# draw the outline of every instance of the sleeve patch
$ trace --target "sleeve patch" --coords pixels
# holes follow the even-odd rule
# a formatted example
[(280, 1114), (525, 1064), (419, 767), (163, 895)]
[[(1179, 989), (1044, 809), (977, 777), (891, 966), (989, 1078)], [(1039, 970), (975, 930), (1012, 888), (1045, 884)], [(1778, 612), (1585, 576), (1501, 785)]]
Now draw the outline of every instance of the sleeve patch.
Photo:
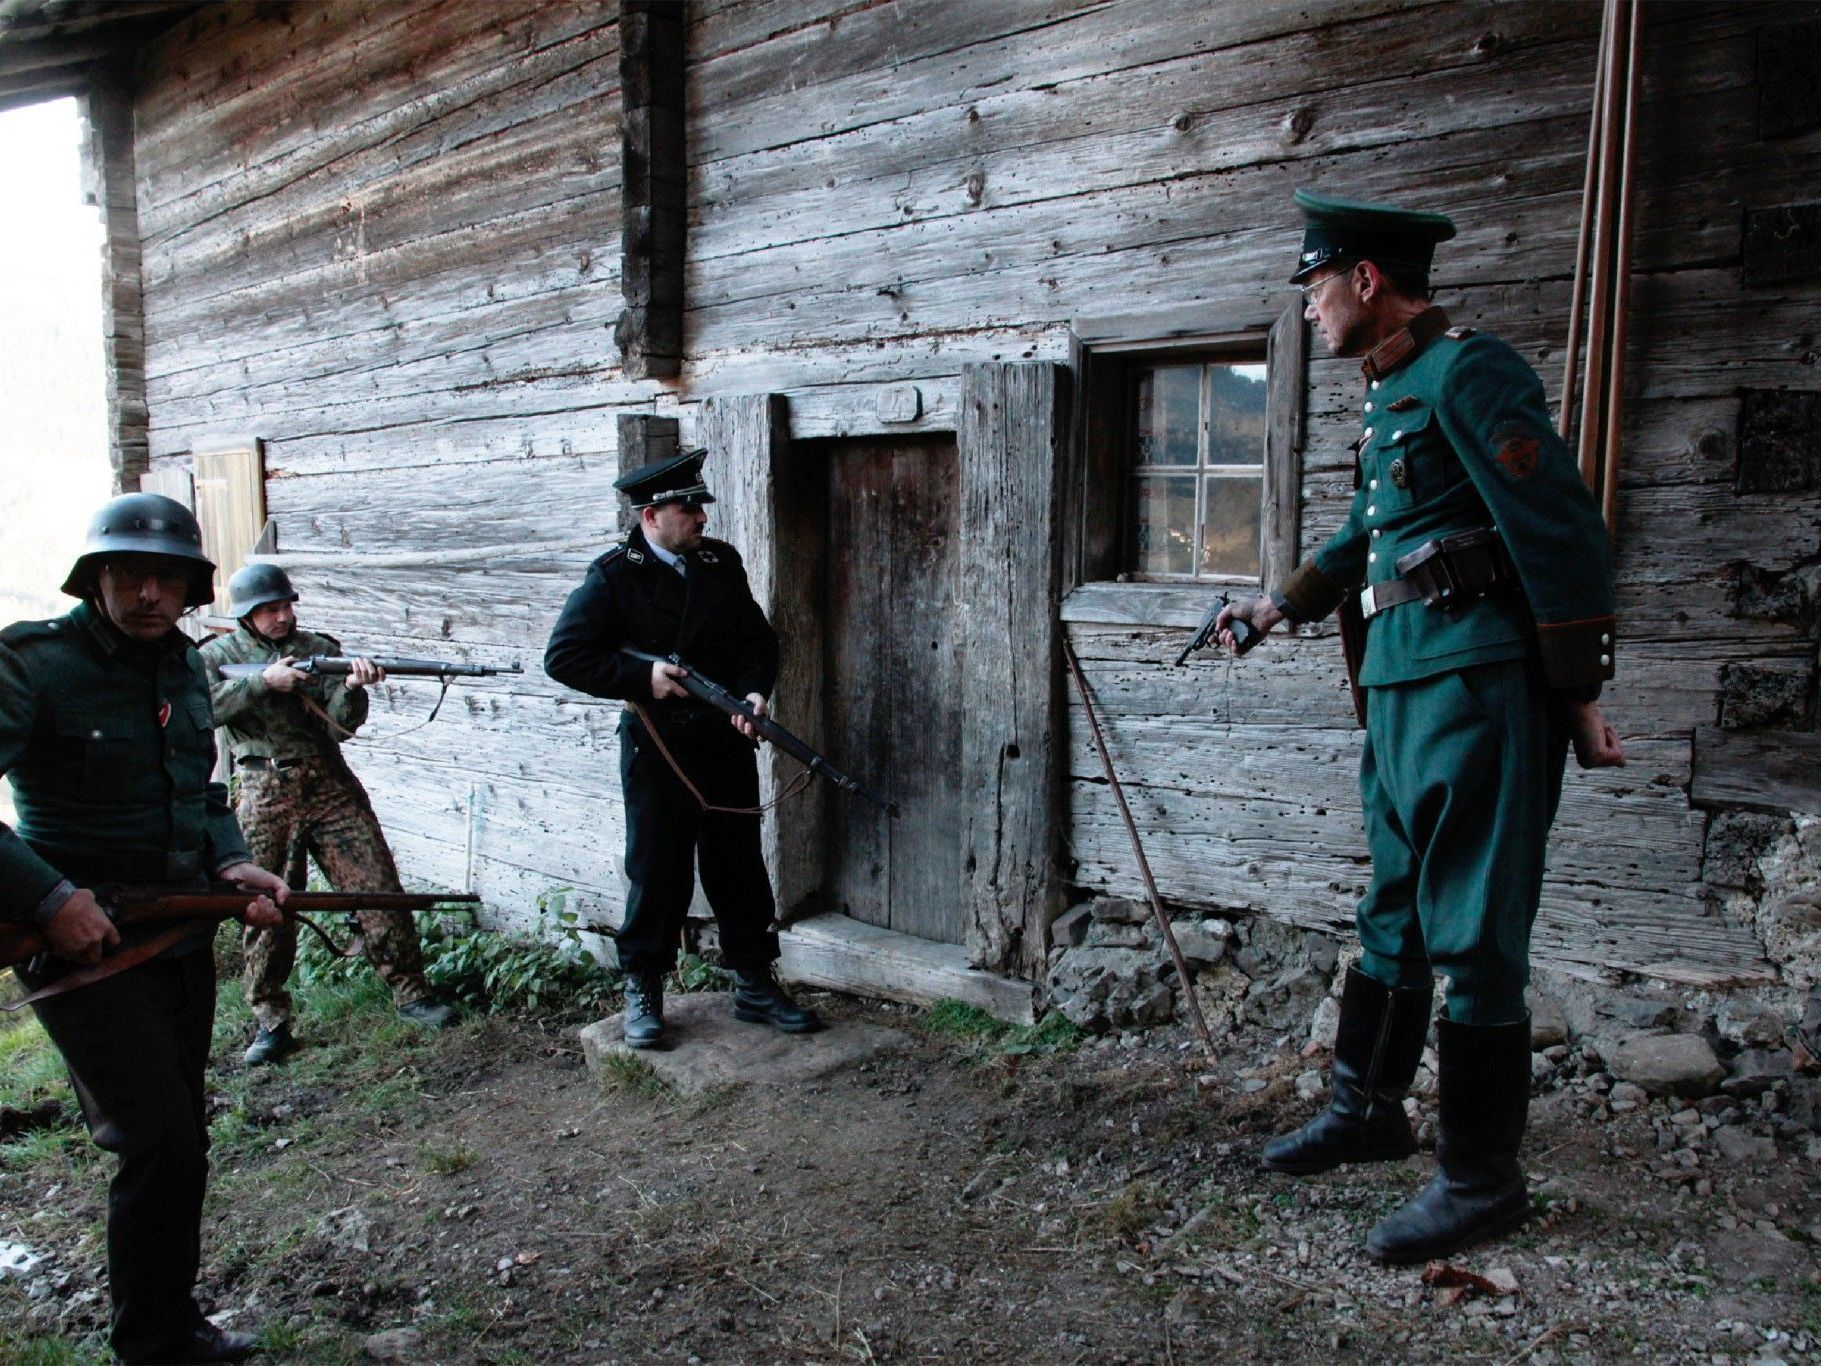
[(1534, 476), (1539, 469), (1541, 444), (1540, 439), (1527, 426), (1519, 424), (1507, 424), (1494, 433), (1495, 460), (1513, 480), (1523, 480)]

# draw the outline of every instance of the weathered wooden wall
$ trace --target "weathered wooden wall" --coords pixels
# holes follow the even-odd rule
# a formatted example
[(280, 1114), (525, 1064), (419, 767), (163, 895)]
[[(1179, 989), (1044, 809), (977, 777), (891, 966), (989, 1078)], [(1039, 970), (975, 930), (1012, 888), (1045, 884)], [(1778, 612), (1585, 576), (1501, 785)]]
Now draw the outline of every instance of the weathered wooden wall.
[[(209, 11), (166, 40), (142, 73), (137, 116), (152, 461), (179, 461), (197, 435), (226, 426), (265, 438), (282, 549), (320, 556), (303, 573), (306, 615), (356, 642), (387, 640), (534, 665), (559, 600), (611, 524), (616, 414), (676, 412), (690, 430), (701, 398), (783, 393), (792, 439), (896, 430), (956, 431), (962, 365), (981, 360), (1067, 360), (1073, 318), (1181, 308), (1272, 316), (1298, 239), (1289, 196), (1301, 184), (1449, 210), (1462, 228), (1437, 267), (1443, 302), (1460, 319), (1507, 335), (1558, 385), (1599, 15), (1594, 4), (1107, 0), (696, 0), (687, 37), (690, 184), (684, 364), (676, 382), (627, 381), (608, 331), (619, 312), (618, 67), (613, 5), (410, 1)], [(1758, 945), (1710, 911), (1700, 883), (1703, 816), (1686, 802), (1692, 728), (1714, 721), (1721, 668), (1742, 661), (1814, 667), (1813, 626), (1771, 621), (1741, 630), (1718, 583), (1725, 561), (1784, 568), (1821, 547), (1821, 494), (1734, 495), (1732, 446), (1742, 388), (1813, 388), (1814, 279), (1741, 285), (1739, 208), (1814, 199), (1821, 140), (1814, 130), (1759, 139), (1754, 51), (1763, 27), (1808, 13), (1800, 4), (1691, 4), (1649, 9), (1627, 448), (1619, 527), (1623, 640), (1612, 706), (1634, 758), (1623, 772), (1570, 778), (1540, 936), (1544, 958), (1575, 970), (1649, 966), (1696, 977), (1754, 970)], [(1247, 907), (1317, 925), (1345, 921), (1366, 868), (1352, 778), (1357, 752), (1332, 641), (1274, 645), (1238, 666), (1170, 670), (1181, 600), (1162, 594), (1128, 625), (1072, 623), (1166, 895), (1188, 905)], [(355, 758), (411, 871), (446, 880), (459, 871), (472, 782), (481, 890), (522, 914), (553, 885), (616, 897), (612, 710), (547, 687), (534, 669), (522, 681), (470, 689), (435, 727), (389, 740), (428, 705), (423, 690), (396, 689)], [(1351, 362), (1312, 358), (1301, 537), (1312, 548), (1342, 517), (1357, 383)], [(1128, 892), (1138, 885), (1078, 719), (1071, 716), (1065, 774), (1071, 880)], [(909, 422), (880, 401), (908, 381), (922, 396)]]

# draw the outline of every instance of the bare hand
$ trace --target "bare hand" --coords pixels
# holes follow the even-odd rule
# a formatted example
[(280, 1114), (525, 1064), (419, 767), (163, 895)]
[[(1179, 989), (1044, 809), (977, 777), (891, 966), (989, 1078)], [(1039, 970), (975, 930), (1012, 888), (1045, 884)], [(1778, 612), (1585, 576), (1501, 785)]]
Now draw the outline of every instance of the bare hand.
[(222, 869), (217, 875), (218, 880), (232, 883), (241, 890), (256, 894), (240, 917), (248, 925), (263, 928), (276, 928), (284, 919), (278, 908), (288, 897), (290, 889), (282, 879), (251, 862), (241, 862)]
[(657, 700), (688, 696), (687, 690), (677, 681), (687, 675), (688, 671), (680, 666), (664, 661), (657, 661), (652, 664), (650, 679), (652, 697)]
[[(735, 729), (748, 739), (760, 744), (763, 738), (757, 728), (743, 715), (733, 715), (730, 719)], [(762, 694), (748, 693), (745, 699), (752, 707), (754, 714), (761, 717), (768, 715), (768, 708), (766, 700)]]
[(286, 693), (291, 691), (300, 683), (307, 679), (307, 675), (293, 667), (295, 657), (287, 656), (283, 660), (272, 663), (262, 671), (261, 676), (268, 688), (273, 692)]
[(345, 680), (346, 688), (357, 689), (384, 681), (385, 672), (371, 660), (363, 657), (351, 659), (349, 671)]
[(1621, 743), (1615, 728), (1607, 723), (1597, 702), (1572, 702), (1567, 704), (1571, 739), (1577, 762), (1582, 769), (1588, 770), (1607, 767), (1623, 766), (1626, 762)]
[(63, 904), (44, 927), (44, 937), (51, 951), (58, 957), (74, 962), (92, 964), (100, 961), (105, 951), (121, 942), (118, 930), (106, 915), (89, 889), (77, 889)]
[(1269, 596), (1260, 596), (1250, 600), (1231, 603), (1221, 611), (1216, 622), (1216, 636), (1227, 649), (1236, 651), (1236, 639), (1228, 624), (1235, 619), (1249, 622), (1257, 631), (1261, 640), (1273, 627), (1284, 619), (1284, 615)]

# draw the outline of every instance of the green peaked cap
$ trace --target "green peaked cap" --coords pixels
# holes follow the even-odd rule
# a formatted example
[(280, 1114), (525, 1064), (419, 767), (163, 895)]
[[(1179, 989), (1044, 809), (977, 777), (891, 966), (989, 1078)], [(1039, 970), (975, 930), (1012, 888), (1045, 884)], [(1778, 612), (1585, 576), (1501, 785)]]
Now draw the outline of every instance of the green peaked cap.
[(1289, 281), (1300, 285), (1325, 263), (1340, 258), (1414, 267), (1427, 274), (1436, 244), (1456, 236), (1455, 224), (1446, 215), (1322, 195), (1308, 189), (1298, 189), (1293, 198), (1305, 217), (1304, 239), (1297, 269)]

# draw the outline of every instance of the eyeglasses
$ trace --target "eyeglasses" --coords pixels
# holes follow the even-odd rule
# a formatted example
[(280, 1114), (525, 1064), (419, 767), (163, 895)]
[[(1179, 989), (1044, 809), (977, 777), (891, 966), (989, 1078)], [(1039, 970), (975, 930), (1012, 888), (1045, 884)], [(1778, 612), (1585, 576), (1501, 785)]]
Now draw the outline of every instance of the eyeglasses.
[(1316, 296), (1324, 286), (1348, 273), (1346, 270), (1339, 270), (1302, 286), (1300, 290), (1302, 301), (1305, 307), (1313, 303)]

